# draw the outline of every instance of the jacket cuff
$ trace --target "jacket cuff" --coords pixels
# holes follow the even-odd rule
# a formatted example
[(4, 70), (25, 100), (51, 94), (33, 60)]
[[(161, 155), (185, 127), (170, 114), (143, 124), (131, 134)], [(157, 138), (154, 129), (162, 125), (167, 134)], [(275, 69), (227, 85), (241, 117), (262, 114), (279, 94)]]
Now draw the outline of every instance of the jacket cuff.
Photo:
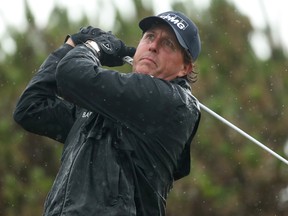
[(70, 45), (68, 44), (64, 44), (61, 46), (53, 52), (52, 53), (53, 55), (61, 59), (71, 50), (74, 48)]

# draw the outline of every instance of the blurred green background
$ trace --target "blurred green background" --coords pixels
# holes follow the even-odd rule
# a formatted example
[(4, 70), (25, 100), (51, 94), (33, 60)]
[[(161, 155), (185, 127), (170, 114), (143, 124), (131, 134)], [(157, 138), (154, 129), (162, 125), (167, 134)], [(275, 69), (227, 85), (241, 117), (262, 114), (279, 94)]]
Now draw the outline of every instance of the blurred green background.
[[(271, 26), (267, 25), (262, 32), (267, 39), (267, 44), (271, 52), (268, 58), (262, 59), (256, 56), (249, 41), (254, 30), (249, 19), (238, 11), (234, 5), (224, 0), (215, 0), (205, 9), (197, 9), (192, 0), (177, 2), (169, 1), (172, 9), (182, 11), (192, 18), (199, 27), (202, 43), (202, 52), (197, 62), (198, 80), (193, 86), (193, 93), (201, 102), (286, 158), (288, 120), (288, 88), (288, 62), (282, 45), (273, 40)], [(47, 138), (28, 133), (14, 123), (12, 116), (13, 110), (19, 96), (33, 75), (49, 53), (61, 45), (67, 34), (77, 32), (81, 26), (93, 25), (106, 30), (111, 30), (128, 44), (136, 46), (141, 36), (138, 23), (142, 17), (154, 14), (153, 9), (139, 0), (134, 0), (135, 14), (133, 19), (124, 19), (116, 5), (111, 5), (115, 11), (115, 21), (112, 29), (107, 29), (100, 12), (93, 21), (83, 14), (78, 20), (69, 18), (67, 8), (55, 5), (50, 15), (49, 22), (44, 26), (37, 25), (32, 11), (27, 1), (23, 9), (28, 26), (24, 31), (8, 24), (5, 34), (13, 39), (15, 46), (15, 52), (7, 52), (0, 45), (0, 190), (0, 216), (38, 216), (42, 214), (44, 200), (50, 188), (59, 167), (62, 145)], [(288, 215), (288, 166), (203, 111), (200, 126), (191, 148), (192, 168), (189, 176), (176, 182), (168, 198), (167, 209), (167, 216), (204, 216), (209, 215), (218, 216), (251, 216), (277, 216)], [(130, 72), (130, 65), (116, 68), (123, 72)], [(95, 0), (95, 5), (102, 1)]]

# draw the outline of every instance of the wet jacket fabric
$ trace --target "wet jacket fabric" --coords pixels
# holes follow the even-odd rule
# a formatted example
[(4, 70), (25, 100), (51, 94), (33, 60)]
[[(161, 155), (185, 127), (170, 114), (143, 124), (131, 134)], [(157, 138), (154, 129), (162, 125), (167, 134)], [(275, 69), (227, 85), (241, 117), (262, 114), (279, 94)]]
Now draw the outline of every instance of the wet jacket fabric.
[(200, 118), (200, 113), (197, 100), (192, 96), (190, 88), (185, 79), (178, 78), (170, 82), (144, 75), (135, 73), (124, 74), (98, 66), (97, 60), (89, 49), (84, 46), (71, 47), (65, 44), (49, 55), (38, 71), (32, 79), (18, 101), (14, 114), (14, 119), (25, 129), (33, 133), (49, 137), (64, 144), (60, 168), (53, 185), (46, 199), (44, 212), (44, 216), (135, 216), (156, 216), (165, 215), (166, 198), (173, 185), (173, 181), (188, 175), (190, 170), (190, 144), (196, 132)]

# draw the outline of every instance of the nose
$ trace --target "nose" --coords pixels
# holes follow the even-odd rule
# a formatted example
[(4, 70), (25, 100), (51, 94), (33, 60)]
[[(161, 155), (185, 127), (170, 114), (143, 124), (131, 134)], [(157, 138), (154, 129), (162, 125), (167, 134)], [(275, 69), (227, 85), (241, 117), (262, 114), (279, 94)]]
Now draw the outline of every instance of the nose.
[(156, 39), (152, 41), (151, 41), (149, 45), (149, 51), (153, 52), (157, 52), (159, 47), (159, 44), (157, 39)]

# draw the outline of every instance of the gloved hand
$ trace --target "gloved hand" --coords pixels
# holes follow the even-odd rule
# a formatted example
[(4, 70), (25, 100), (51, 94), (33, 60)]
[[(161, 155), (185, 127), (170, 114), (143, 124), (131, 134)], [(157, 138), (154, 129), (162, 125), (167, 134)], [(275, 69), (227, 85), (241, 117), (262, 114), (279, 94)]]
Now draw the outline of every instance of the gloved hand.
[(91, 26), (87, 26), (89, 27), (81, 27), (79, 31), (79, 32), (76, 33), (71, 35), (67, 35), (64, 41), (65, 42), (67, 41), (69, 37), (71, 38), (75, 46), (79, 44), (83, 44), (84, 43), (88, 40), (93, 40), (93, 38), (97, 37), (105, 33), (107, 33), (106, 32), (98, 28), (95, 28)]
[[(128, 47), (119, 39), (110, 32), (105, 32), (107, 33), (102, 33), (98, 36), (95, 37), (90, 40), (93, 40), (98, 45), (99, 49), (99, 51), (94, 49), (97, 53), (97, 57), (98, 57), (102, 65), (113, 67), (114, 66), (120, 66), (124, 64), (123, 60), (121, 59), (125, 56), (128, 56), (133, 57), (135, 53), (136, 49), (133, 47)], [(90, 48), (93, 48), (90, 43)]]

